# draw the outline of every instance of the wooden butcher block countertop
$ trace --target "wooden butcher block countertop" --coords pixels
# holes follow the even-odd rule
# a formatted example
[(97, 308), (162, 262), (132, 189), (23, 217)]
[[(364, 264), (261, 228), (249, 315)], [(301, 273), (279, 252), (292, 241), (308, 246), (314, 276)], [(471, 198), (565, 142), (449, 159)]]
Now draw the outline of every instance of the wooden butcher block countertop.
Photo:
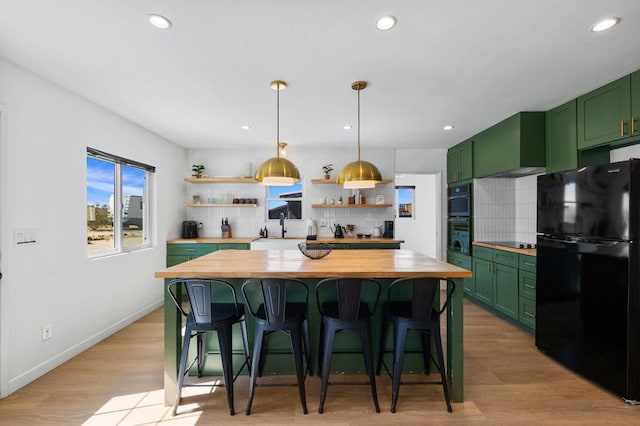
[(305, 278), (332, 277), (396, 278), (416, 276), (423, 276), (437, 278), (468, 278), (472, 276), (472, 272), (410, 250), (371, 249), (373, 250), (335, 250), (322, 259), (309, 259), (298, 250), (221, 250), (171, 267), (155, 273), (155, 278), (244, 278), (277, 277)]

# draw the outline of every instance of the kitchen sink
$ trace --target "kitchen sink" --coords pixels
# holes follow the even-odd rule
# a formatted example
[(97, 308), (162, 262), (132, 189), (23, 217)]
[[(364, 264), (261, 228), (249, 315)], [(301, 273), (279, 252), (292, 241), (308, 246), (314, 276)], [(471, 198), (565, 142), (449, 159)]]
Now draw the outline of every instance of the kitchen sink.
[(262, 239), (255, 240), (250, 243), (251, 250), (294, 250), (298, 249), (298, 244), (306, 239), (296, 238), (260, 238)]

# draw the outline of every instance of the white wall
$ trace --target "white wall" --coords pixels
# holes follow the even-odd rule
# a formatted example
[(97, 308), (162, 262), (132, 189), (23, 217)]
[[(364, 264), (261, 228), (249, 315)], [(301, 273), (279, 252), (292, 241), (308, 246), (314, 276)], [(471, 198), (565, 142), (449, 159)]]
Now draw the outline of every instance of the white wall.
[(402, 248), (416, 251), (431, 257), (437, 258), (439, 254), (439, 237), (438, 232), (441, 218), (439, 214), (440, 210), (440, 199), (439, 182), (440, 174), (405, 174), (396, 174), (395, 186), (415, 186), (414, 201), (412, 217), (402, 218), (396, 218), (394, 231), (396, 238), (404, 240)]
[[(185, 175), (185, 151), (174, 144), (6, 61), (0, 59), (0, 104), (2, 113), (0, 151), (0, 243), (3, 278), (0, 285), (0, 394), (4, 397), (162, 304), (163, 282), (153, 277), (154, 271), (162, 269), (165, 263), (165, 240), (177, 237), (184, 212), (181, 180)], [(143, 251), (88, 261), (86, 253), (86, 146), (157, 166), (153, 203), (155, 247)], [(13, 246), (13, 230), (17, 228), (37, 228), (37, 244), (27, 247)], [(41, 342), (41, 326), (52, 323), (53, 338)]]
[(437, 252), (437, 259), (446, 260), (447, 223), (446, 221), (447, 213), (447, 183), (446, 179), (447, 149), (395, 149), (395, 156), (396, 174), (405, 174), (440, 173), (441, 178), (440, 181), (440, 222), (439, 237), (440, 243)]

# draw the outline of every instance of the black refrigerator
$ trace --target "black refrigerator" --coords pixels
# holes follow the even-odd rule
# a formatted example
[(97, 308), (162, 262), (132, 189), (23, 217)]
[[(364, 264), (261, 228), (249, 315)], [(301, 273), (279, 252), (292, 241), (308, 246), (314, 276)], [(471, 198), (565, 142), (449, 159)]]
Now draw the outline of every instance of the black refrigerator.
[(539, 176), (537, 191), (537, 260), (536, 307), (536, 346), (544, 353), (575, 372), (632, 403), (640, 400), (639, 360), (640, 309), (639, 272), (640, 264), (638, 244), (640, 220), (640, 160), (632, 160), (587, 167)]

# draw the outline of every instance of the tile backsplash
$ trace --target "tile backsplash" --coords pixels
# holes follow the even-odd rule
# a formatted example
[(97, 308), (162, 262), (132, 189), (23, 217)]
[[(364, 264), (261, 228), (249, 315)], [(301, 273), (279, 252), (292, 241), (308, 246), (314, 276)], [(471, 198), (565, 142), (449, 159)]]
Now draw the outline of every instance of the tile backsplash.
[(477, 241), (519, 241), (527, 243), (535, 243), (536, 237), (537, 175), (514, 179), (508, 178), (487, 178), (474, 180), (473, 217), (474, 235), (473, 239)]

